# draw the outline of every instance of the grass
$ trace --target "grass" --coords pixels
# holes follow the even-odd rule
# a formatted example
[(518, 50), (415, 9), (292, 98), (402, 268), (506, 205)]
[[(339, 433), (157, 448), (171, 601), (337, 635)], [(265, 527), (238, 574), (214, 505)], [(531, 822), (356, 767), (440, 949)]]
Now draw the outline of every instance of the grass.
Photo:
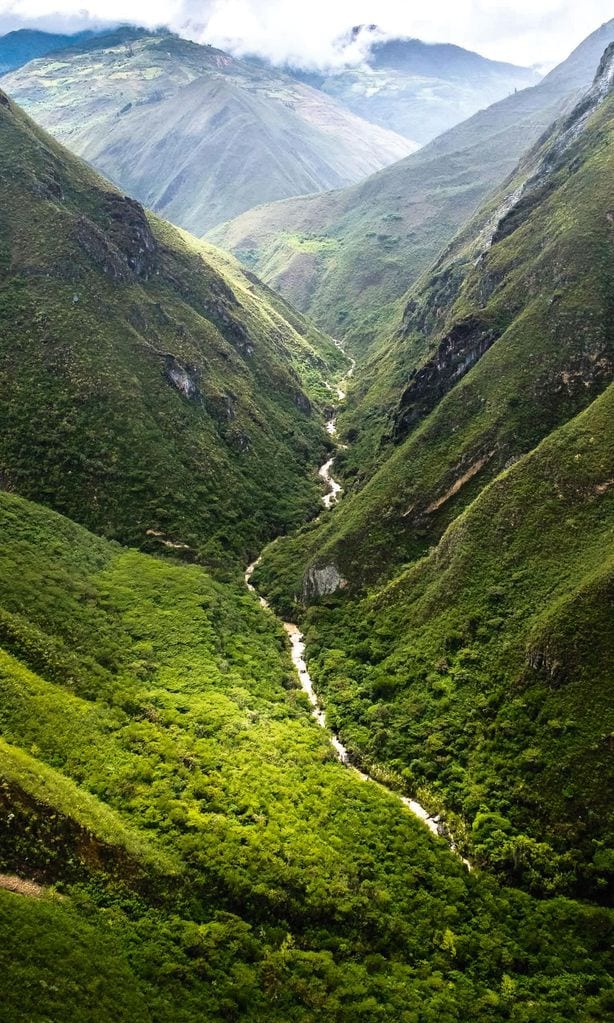
[[(40, 506), (3, 493), (0, 497), (3, 539), (2, 614), (29, 625), (39, 638), (38, 646), (17, 643), (2, 655), (2, 777), (10, 808), (0, 830), (0, 868), (52, 887), (37, 900), (0, 891), (0, 946), (12, 952), (2, 974), (3, 1016), (11, 1023), (21, 1018), (98, 1020), (109, 1017), (165, 1020), (266, 1020), (395, 1021), (405, 1018), (507, 1020), (506, 990), (513, 988), (519, 1010), (559, 1023), (604, 1004), (608, 914), (562, 899), (547, 906), (467, 872), (449, 850), (388, 795), (339, 765), (295, 683), (281, 627), (244, 589), (216, 582), (195, 566), (178, 566), (108, 543)], [(55, 653), (69, 650), (73, 671), (52, 659), (50, 671), (39, 658), (43, 640)], [(561, 963), (558, 941), (565, 939), (566, 957)]]
[[(254, 579), (282, 612), (306, 623), (313, 671), (332, 722), (353, 754), (435, 809), (444, 810), (471, 856), (501, 876), (536, 893), (571, 892), (599, 899), (610, 899), (608, 743), (612, 724), (608, 693), (609, 635), (606, 620), (611, 608), (611, 566), (605, 556), (612, 539), (611, 468), (614, 453), (606, 424), (612, 411), (612, 263), (610, 207), (612, 98), (597, 110), (568, 150), (557, 150), (558, 128), (518, 173), (530, 174), (541, 157), (559, 153), (476, 265), (476, 221), (446, 265), (444, 258), (418, 288), (405, 328), (373, 371), (370, 389), (345, 417), (347, 434), (357, 436), (356, 449), (338, 458), (348, 493), (332, 514), (269, 546)], [(307, 586), (310, 570), (333, 564), (346, 582), (344, 590), (319, 603)], [(477, 360), (463, 373), (455, 370), (475, 349)], [(483, 355), (479, 345), (485, 335), (493, 341)]]
[(4, 381), (0, 465), (4, 486), (48, 504), (106, 536), (152, 550), (180, 551), (187, 558), (224, 566), (248, 561), (266, 539), (309, 517), (318, 506), (319, 486), (312, 464), (326, 442), (320, 412), (329, 399), (325, 382), (342, 373), (345, 360), (332, 343), (226, 256), (140, 211), (39, 131), (14, 106), (2, 106), (3, 144), (0, 172), (4, 185), (3, 236), (7, 243), (0, 286), (1, 362)]

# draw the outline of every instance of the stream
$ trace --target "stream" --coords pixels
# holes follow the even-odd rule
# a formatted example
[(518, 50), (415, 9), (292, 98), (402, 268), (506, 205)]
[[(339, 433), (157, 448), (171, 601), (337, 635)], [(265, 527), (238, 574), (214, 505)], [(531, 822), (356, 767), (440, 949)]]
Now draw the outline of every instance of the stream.
[[(304, 635), (295, 623), (284, 621), (282, 623), (290, 642), (292, 660), (296, 670), (302, 690), (307, 696), (312, 708), (312, 713), (319, 726), (328, 732), (330, 742), (339, 761), (365, 782), (377, 785), (396, 797), (402, 805), (423, 822), (432, 834), (445, 838), (452, 852), (460, 856), (455, 844), (443, 826), (438, 815), (431, 815), (420, 803), (389, 788), (352, 764), (348, 751), (337, 735), (328, 729), (325, 712), (314, 689), (305, 658), (305, 648)], [(333, 478), (331, 471), (335, 458), (334, 454), (319, 468), (319, 476), (328, 488), (322, 497), (323, 506), (328, 510), (337, 503), (343, 491), (341, 485)], [(262, 608), (267, 609), (273, 613), (268, 602), (257, 592), (251, 581), (254, 572), (260, 560), (260, 557), (246, 568), (244, 576), (247, 589), (256, 595)], [(332, 439), (336, 436), (336, 415), (326, 422), (326, 429)], [(328, 388), (336, 394), (338, 401), (344, 401), (346, 394), (345, 390), (340, 386)], [(344, 379), (349, 379), (353, 374), (357, 362), (349, 357), (352, 366)], [(467, 869), (471, 870), (471, 863), (464, 858), (460, 857)], [(336, 346), (343, 351), (341, 342), (335, 341)]]

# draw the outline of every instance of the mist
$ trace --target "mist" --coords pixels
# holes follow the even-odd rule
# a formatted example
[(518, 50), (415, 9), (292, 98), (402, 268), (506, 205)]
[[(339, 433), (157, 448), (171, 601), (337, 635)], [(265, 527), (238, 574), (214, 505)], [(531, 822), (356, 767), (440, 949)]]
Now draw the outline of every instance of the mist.
[(410, 36), (433, 42), (449, 42), (475, 50), (491, 58), (526, 65), (550, 66), (565, 57), (582, 39), (612, 15), (611, 0), (548, 0), (517, 0), (512, 4), (488, 0), (433, 0), (429, 3), (395, 0), (312, 0), (307, 6), (292, 0), (90, 0), (85, 7), (82, 0), (0, 0), (0, 33), (27, 26), (65, 32), (108, 26), (128, 21), (147, 27), (167, 26), (182, 35), (199, 42), (207, 42), (238, 55), (255, 54), (278, 64), (290, 63), (303, 68), (333, 68), (362, 62), (372, 40), (367, 33), (352, 41), (348, 32), (355, 25), (377, 23), (381, 37)]

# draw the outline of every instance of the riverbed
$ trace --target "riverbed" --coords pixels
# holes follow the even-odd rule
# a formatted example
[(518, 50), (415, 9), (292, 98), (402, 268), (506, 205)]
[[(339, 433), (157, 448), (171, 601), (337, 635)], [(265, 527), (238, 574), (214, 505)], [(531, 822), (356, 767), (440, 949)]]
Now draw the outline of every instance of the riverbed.
[[(438, 815), (432, 815), (417, 801), (388, 788), (352, 764), (348, 751), (337, 735), (328, 729), (325, 712), (314, 689), (305, 658), (305, 643), (303, 634), (295, 623), (283, 621), (283, 626), (289, 638), (292, 658), (302, 690), (307, 696), (312, 708), (312, 713), (319, 726), (328, 732), (330, 742), (339, 761), (359, 777), (362, 781), (378, 785), (397, 798), (404, 807), (423, 822), (432, 834), (446, 839), (452, 852), (459, 855), (454, 842), (443, 828)], [(341, 485), (334, 479), (331, 472), (335, 458), (333, 454), (319, 469), (319, 475), (326, 487), (326, 491), (322, 497), (323, 506), (328, 510), (339, 500), (343, 492)], [(261, 606), (273, 613), (268, 602), (257, 592), (251, 580), (259, 559), (249, 565), (245, 573), (245, 582), (248, 589), (258, 597)], [(327, 432), (333, 439), (336, 435), (336, 417), (332, 416), (326, 423)], [(340, 386), (335, 389), (340, 402), (345, 398), (345, 390)], [(351, 359), (351, 367), (347, 375), (349, 377), (354, 373), (355, 361)], [(462, 861), (468, 870), (472, 868), (469, 861), (461, 857)], [(340, 342), (334, 342), (340, 347)]]

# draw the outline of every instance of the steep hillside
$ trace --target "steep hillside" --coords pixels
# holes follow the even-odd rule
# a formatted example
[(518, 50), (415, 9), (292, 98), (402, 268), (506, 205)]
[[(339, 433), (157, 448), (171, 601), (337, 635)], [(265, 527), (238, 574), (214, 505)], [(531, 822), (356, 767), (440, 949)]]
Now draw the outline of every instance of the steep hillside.
[(178, 567), (94, 537), (73, 523), (11, 495), (0, 494), (1, 731), (0, 922), (2, 1014), (7, 1023), (38, 1019), (101, 1023), (110, 1019), (165, 1023), (220, 1023), (229, 1019), (268, 1023), (367, 1023), (409, 1020), (491, 1023), (508, 1020), (511, 999), (519, 1019), (548, 1019), (549, 1023), (600, 1019), (608, 1004), (608, 948), (612, 919), (601, 910), (562, 899), (543, 903), (474, 875), (392, 797), (339, 764), (295, 686), (279, 627), (248, 592), (214, 582), (197, 567)]
[(380, 449), (381, 468), (329, 516), (268, 548), (256, 580), (282, 608), (315, 603), (305, 618), (315, 680), (328, 703), (329, 721), (359, 761), (372, 765), (452, 821), (454, 834), (476, 860), (536, 893), (570, 892), (603, 898), (612, 880), (608, 849), (612, 840), (610, 759), (612, 566), (606, 557), (614, 535), (614, 445), (609, 425), (614, 409), (614, 244), (611, 181), (614, 168), (614, 44), (606, 51), (592, 89), (571, 114), (556, 125), (508, 183), (513, 190), (496, 212), (486, 209), (417, 290), (389, 359), (380, 361), (382, 410), (373, 394), (354, 419), (386, 441)]
[(536, 86), (522, 91), (480, 112), (409, 157), (350, 189), (292, 200), (251, 211), (211, 232), (210, 239), (230, 250), (301, 310), (306, 311), (334, 335), (348, 337), (358, 354), (396, 325), (401, 311), (401, 297), (493, 189), (511, 173), (522, 155), (563, 111), (571, 109), (581, 92), (588, 88), (605, 47), (614, 37), (614, 19), (593, 34), (561, 65)]
[(614, 897), (614, 864), (609, 853), (614, 842), (612, 744), (614, 717), (611, 694), (613, 657), (614, 563), (614, 447), (611, 428), (614, 411), (614, 387), (481, 491), (465, 513), (457, 516), (435, 549), (371, 598), (335, 609), (315, 609), (307, 621), (314, 656), (310, 668), (326, 701), (330, 721), (361, 762), (383, 764), (403, 788), (446, 816), (469, 857), (536, 893), (571, 892), (599, 899)]
[(92, 36), (92, 32), (87, 31), (71, 35), (50, 33), (31, 29), (20, 29), (0, 36), (0, 76), (37, 58), (68, 47), (76, 43), (84, 41)]
[[(551, 431), (586, 407), (610, 382), (614, 363), (612, 326), (614, 262), (611, 185), (613, 168), (614, 106), (612, 83), (614, 47), (610, 47), (593, 90), (566, 121), (561, 122), (528, 162), (537, 172), (491, 226), (494, 236), (476, 261), (476, 251), (461, 247), (462, 259), (426, 277), (415, 303), (408, 306), (404, 330), (380, 362), (357, 414), (349, 413), (362, 455), (341, 451), (337, 466), (347, 466), (348, 479), (373, 458), (376, 470), (365, 485), (348, 494), (334, 514), (271, 548), (271, 559), (285, 561), (292, 576), (291, 592), (301, 594), (305, 565), (321, 567), (333, 562), (353, 590), (391, 573), (438, 541), (447, 526), (491, 479), (541, 441)], [(292, 548), (308, 553), (300, 560)]]
[(411, 152), (417, 144), (364, 121), (327, 96), (272, 69), (251, 65), (213, 48), (196, 44), (164, 32), (151, 36), (140, 30), (121, 29), (111, 36), (98, 37), (83, 46), (28, 65), (5, 78), (3, 88), (47, 130), (133, 196), (168, 219), (199, 236), (214, 225), (261, 203), (350, 184)]
[(434, 44), (411, 38), (384, 39), (376, 26), (362, 26), (354, 30), (353, 37), (364, 45), (371, 41), (365, 60), (357, 66), (326, 74), (306, 74), (304, 79), (340, 101), (359, 116), (424, 144), (456, 124), (470, 117), (478, 110), (497, 102), (516, 90), (537, 84), (540, 75), (530, 69), (490, 60), (478, 54), (450, 44)]
[(148, 549), (177, 549), (184, 557), (214, 560), (246, 559), (268, 536), (283, 532), (317, 507), (319, 488), (311, 467), (325, 440), (317, 405), (328, 400), (326, 378), (339, 372), (344, 360), (336, 347), (243, 271), (230, 259), (148, 215), (135, 201), (124, 197), (40, 131), (2, 94), (0, 98), (0, 178), (4, 200), (0, 212), (0, 470), (3, 486), (53, 506), (99, 532)]

